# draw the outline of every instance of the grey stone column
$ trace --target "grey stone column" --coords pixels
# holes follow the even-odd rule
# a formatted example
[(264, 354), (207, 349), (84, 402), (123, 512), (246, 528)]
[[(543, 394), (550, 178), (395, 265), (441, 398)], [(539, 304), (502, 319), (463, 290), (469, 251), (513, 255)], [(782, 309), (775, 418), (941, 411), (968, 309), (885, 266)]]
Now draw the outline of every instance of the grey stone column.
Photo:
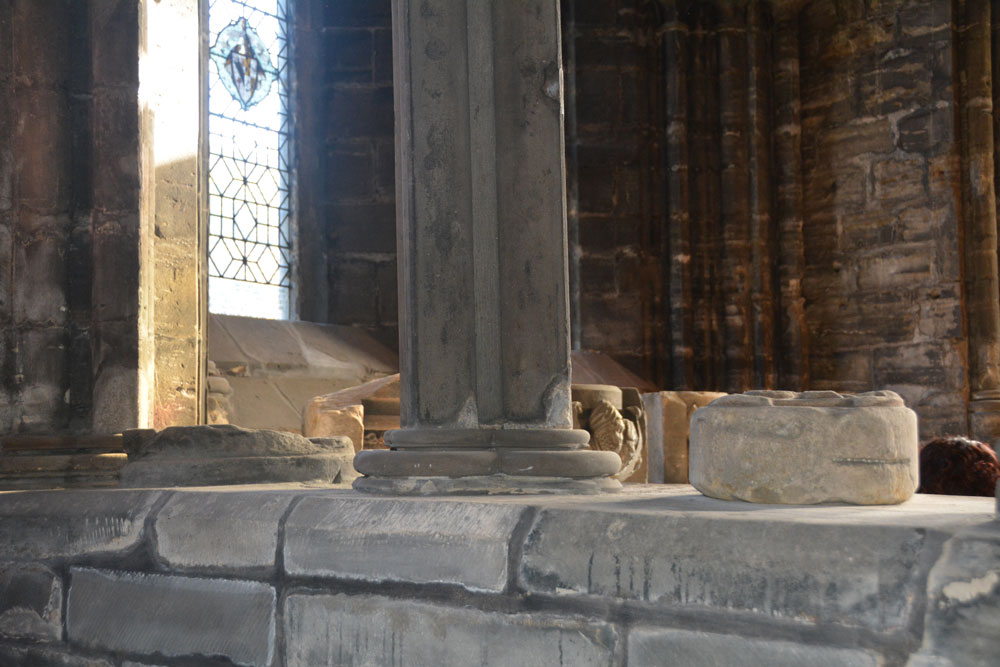
[(400, 298), (401, 429), (387, 434), (389, 449), (359, 452), (354, 465), (365, 476), (354, 484), (360, 490), (399, 493), (460, 493), (532, 490), (593, 491), (618, 488), (608, 477), (621, 467), (617, 454), (587, 450), (588, 433), (571, 429), (570, 399), (568, 285), (559, 12), (558, 0), (489, 1), (485, 0), (393, 0), (393, 23), (396, 111), (397, 218)]

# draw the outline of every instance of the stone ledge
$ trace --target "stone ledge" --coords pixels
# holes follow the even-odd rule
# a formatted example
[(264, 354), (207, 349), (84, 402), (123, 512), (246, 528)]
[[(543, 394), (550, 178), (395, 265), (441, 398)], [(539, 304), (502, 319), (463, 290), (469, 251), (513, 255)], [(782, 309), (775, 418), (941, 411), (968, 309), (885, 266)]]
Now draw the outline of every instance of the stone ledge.
[(141, 539), (145, 519), (163, 493), (158, 491), (89, 490), (83, 491), (11, 492), (0, 494), (0, 560), (52, 560), (99, 554), (119, 554), (134, 548)]
[(506, 586), (509, 539), (523, 511), (521, 507), (495, 504), (348, 498), (311, 497), (305, 499), (294, 509), (287, 522), (284, 560), (286, 573), (293, 576), (335, 577), (371, 581), (391, 581), (459, 584), (471, 590), (500, 592)]
[(296, 496), (292, 493), (234, 492), (230, 493), (192, 492), (175, 495), (165, 504), (156, 517), (154, 525), (154, 540), (158, 554), (169, 569), (180, 571), (230, 571), (259, 569), (266, 574), (274, 572), (278, 543), (279, 523)]

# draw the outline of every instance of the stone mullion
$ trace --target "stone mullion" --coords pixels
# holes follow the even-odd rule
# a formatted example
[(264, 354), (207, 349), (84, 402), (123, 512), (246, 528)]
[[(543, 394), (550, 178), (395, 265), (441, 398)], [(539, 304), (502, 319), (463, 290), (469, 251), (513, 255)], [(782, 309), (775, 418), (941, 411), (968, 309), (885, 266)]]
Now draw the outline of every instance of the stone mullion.
[(808, 337), (801, 284), (805, 269), (803, 226), (803, 199), (799, 62), (799, 33), (795, 13), (778, 16), (774, 33), (774, 95), (773, 156), (775, 187), (776, 240), (779, 313), (777, 338), (779, 349), (776, 383), (780, 388), (801, 391), (808, 386)]
[(775, 342), (776, 314), (774, 294), (774, 258), (775, 254), (774, 227), (772, 215), (773, 201), (771, 138), (771, 90), (772, 80), (770, 15), (766, 14), (763, 3), (754, 1), (748, 8), (748, 25), (747, 29), (748, 55), (747, 61), (750, 67), (749, 98), (750, 125), (749, 140), (749, 170), (752, 274), (751, 279), (751, 326), (753, 334), (753, 346), (752, 387), (772, 388), (776, 386)]
[(990, 0), (960, 0), (957, 5), (960, 22), (957, 35), (960, 82), (960, 118), (962, 158), (963, 226), (966, 316), (969, 348), (970, 430), (974, 436), (992, 439), (1000, 428), (1000, 420), (995, 416), (1000, 398), (1000, 283), (998, 275), (996, 197), (994, 183), (994, 143)]
[(720, 284), (722, 295), (719, 303), (724, 349), (724, 388), (731, 392), (743, 391), (751, 387), (752, 327), (751, 286), (752, 280), (750, 200), (749, 141), (749, 84), (746, 58), (748, 51), (745, 17), (747, 7), (742, 4), (720, 3), (721, 22), (718, 28), (718, 93), (720, 132), (719, 171), (720, 183), (719, 202), (721, 207), (719, 234), (722, 248)]
[[(691, 214), (690, 186), (692, 176), (688, 143), (689, 133), (687, 83), (689, 29), (674, 13), (663, 28), (663, 43), (665, 66), (665, 116), (666, 128), (664, 140), (667, 229), (662, 238), (666, 246), (661, 253), (667, 282), (667, 315), (670, 337), (670, 387), (678, 390), (691, 389), (695, 386), (693, 362), (695, 344), (694, 340), (692, 271)], [(671, 6), (672, 14), (677, 7)]]

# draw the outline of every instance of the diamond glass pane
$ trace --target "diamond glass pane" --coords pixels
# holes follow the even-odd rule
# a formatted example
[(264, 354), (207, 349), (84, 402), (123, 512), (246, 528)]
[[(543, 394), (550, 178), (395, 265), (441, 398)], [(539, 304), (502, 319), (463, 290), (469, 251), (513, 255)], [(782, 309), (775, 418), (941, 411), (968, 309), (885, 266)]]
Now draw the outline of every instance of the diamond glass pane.
[(292, 253), (290, 194), (292, 179), (291, 133), (289, 51), (289, 0), (209, 0), (210, 61), (208, 65), (208, 110), (209, 308), (213, 312), (275, 318), (289, 318)]

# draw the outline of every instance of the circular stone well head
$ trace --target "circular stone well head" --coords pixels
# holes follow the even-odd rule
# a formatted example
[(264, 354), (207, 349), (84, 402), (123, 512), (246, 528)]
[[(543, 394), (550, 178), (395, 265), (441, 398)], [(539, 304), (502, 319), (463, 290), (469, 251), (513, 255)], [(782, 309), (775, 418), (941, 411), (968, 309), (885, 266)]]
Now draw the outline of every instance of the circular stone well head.
[(917, 489), (919, 467), (917, 417), (893, 391), (879, 391), (850, 395), (829, 391), (792, 392), (784, 391), (754, 391), (722, 397), (693, 413), (690, 435), (690, 481), (704, 495), (725, 500), (740, 500), (758, 503), (799, 504), (833, 503), (874, 504), (897, 504), (910, 498)]

